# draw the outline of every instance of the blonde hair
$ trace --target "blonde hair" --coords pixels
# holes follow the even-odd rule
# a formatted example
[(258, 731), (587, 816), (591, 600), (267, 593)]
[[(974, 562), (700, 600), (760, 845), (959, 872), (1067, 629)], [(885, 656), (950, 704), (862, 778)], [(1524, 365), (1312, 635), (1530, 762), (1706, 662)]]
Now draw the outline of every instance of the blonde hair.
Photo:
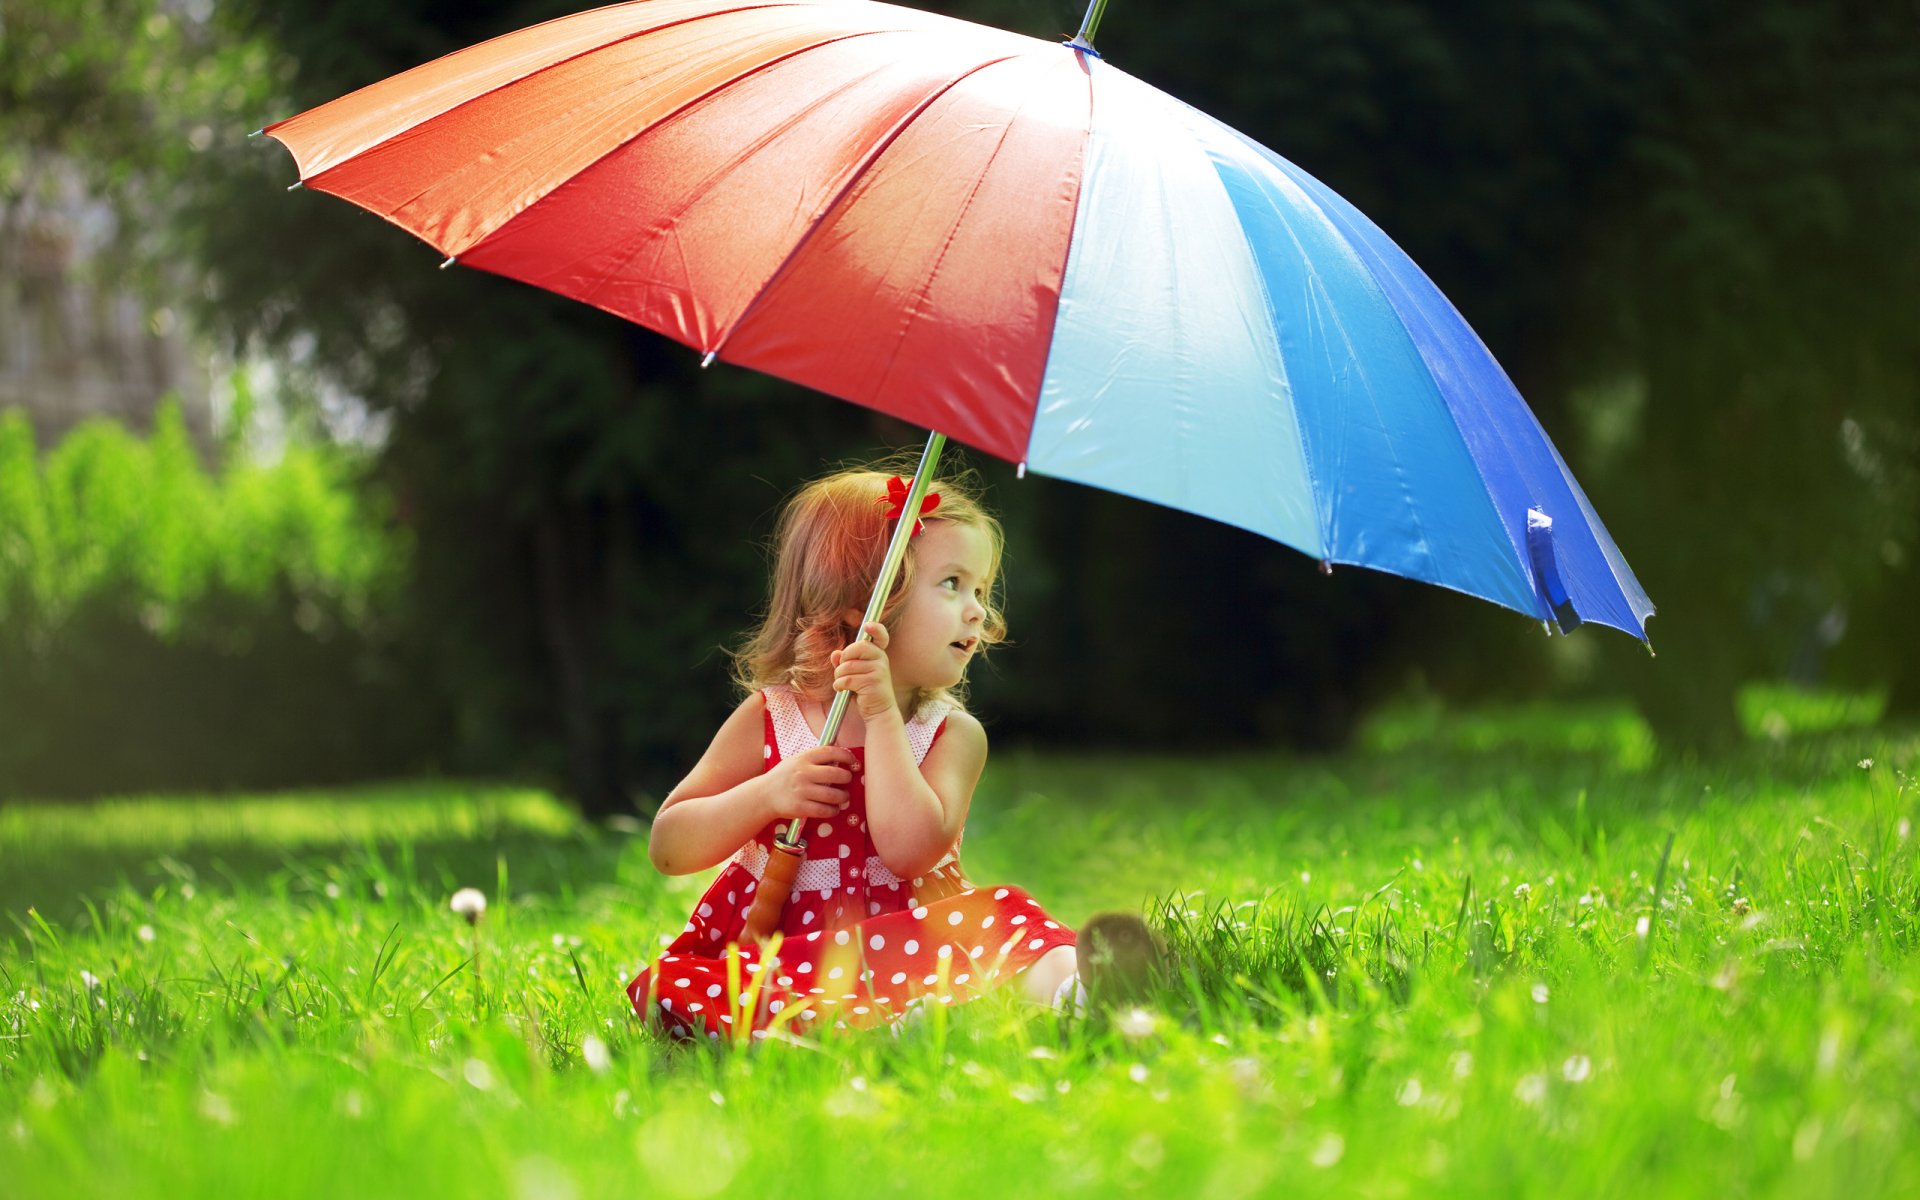
[[(916, 460), (906, 459), (838, 470), (804, 486), (784, 505), (774, 534), (768, 607), (759, 625), (732, 654), (735, 680), (745, 693), (784, 683), (817, 702), (830, 695), (831, 654), (851, 642), (858, 628), (843, 615), (848, 608), (863, 614), (880, 570), (894, 523), (888, 519), (888, 482), (896, 475), (910, 482)], [(978, 528), (989, 538), (990, 554), (979, 655), (1007, 637), (998, 585), (1005, 535), (999, 522), (983, 505), (977, 478), (970, 469), (938, 478), (928, 489), (941, 497), (925, 522), (950, 521)], [(889, 625), (902, 608), (915, 574), (915, 543), (911, 543), (878, 620)], [(965, 682), (953, 688), (915, 689), (909, 718), (929, 701), (940, 700), (964, 708)]]

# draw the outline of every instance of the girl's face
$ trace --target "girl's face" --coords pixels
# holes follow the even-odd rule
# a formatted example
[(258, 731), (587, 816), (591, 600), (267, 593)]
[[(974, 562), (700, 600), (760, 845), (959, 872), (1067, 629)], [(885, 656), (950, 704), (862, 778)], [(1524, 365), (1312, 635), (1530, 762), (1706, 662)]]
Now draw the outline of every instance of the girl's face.
[(930, 519), (908, 545), (915, 559), (915, 574), (906, 603), (889, 628), (888, 655), (896, 689), (952, 687), (960, 681), (980, 644), (991, 565), (991, 545), (987, 532), (973, 525)]

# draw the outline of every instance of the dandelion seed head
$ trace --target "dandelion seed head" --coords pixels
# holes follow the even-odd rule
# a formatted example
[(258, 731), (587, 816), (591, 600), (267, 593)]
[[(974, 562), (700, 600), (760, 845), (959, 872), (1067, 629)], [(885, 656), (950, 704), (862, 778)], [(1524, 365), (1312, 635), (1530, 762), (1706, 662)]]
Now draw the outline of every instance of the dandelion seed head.
[(1586, 1055), (1573, 1055), (1564, 1062), (1562, 1069), (1562, 1076), (1567, 1082), (1577, 1084), (1586, 1081), (1591, 1073), (1591, 1061)]
[(455, 892), (450, 901), (450, 908), (456, 914), (465, 918), (469, 924), (475, 924), (485, 913), (487, 906), (486, 896), (479, 890), (471, 887), (463, 887)]

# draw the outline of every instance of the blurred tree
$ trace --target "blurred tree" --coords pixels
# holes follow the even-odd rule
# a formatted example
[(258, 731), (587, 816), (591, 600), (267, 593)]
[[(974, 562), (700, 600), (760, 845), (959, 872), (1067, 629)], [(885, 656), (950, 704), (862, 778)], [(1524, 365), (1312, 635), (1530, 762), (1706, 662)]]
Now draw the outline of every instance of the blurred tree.
[(1640, 379), (1645, 393), (1629, 448), (1599, 492), (1652, 595), (1667, 601), (1652, 628), (1662, 658), (1624, 673), (1654, 727), (1671, 743), (1712, 747), (1738, 736), (1733, 691), (1743, 679), (1786, 675), (1797, 658), (1805, 671), (1844, 638), (1854, 677), (1913, 688), (1912, 582), (1920, 421), (1920, 346), (1912, 324), (1920, 299), (1920, 46), (1913, 9), (1867, 1), (1817, 6), (1770, 0), (1735, 10), (1706, 2), (1689, 7), (1684, 54), (1639, 125), (1592, 263), (1595, 295), (1612, 309), (1587, 347)]

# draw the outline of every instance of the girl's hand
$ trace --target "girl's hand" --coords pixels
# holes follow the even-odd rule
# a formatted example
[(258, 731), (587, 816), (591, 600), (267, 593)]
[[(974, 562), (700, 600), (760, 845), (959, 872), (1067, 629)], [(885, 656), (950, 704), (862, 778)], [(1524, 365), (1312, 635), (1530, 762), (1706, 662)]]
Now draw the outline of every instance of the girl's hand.
[(767, 791), (771, 819), (829, 819), (841, 812), (851, 801), (845, 785), (853, 778), (854, 755), (849, 750), (836, 746), (819, 746), (784, 759), (762, 777)]
[(885, 627), (878, 622), (868, 622), (863, 628), (868, 632), (870, 640), (858, 641), (831, 655), (829, 660), (835, 667), (831, 690), (855, 692), (857, 706), (863, 720), (871, 722), (891, 714), (898, 715), (898, 706), (891, 681), (889, 661), (885, 651), (890, 637)]

